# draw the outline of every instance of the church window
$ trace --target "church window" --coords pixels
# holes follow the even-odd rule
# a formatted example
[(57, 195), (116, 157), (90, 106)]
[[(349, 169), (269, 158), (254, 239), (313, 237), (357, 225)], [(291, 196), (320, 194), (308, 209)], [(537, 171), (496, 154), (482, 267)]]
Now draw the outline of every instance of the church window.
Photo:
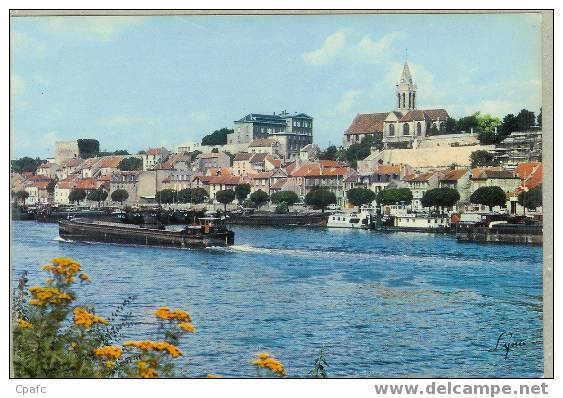
[(403, 93), (402, 96), (402, 106), (404, 109), (405, 105), (405, 93)]
[(413, 91), (412, 96), (412, 107), (414, 110), (415, 106), (415, 94)]
[(397, 96), (397, 100), (398, 100), (397, 104), (397, 108), (400, 108), (401, 106), (401, 102), (400, 95), (398, 92)]
[(407, 123), (403, 124), (403, 135), (409, 135), (409, 125), (410, 124)]
[(420, 136), (421, 134), (421, 129), (422, 131), (421, 124), (420, 122), (419, 122), (417, 122), (417, 135)]
[(389, 136), (393, 136), (395, 135), (395, 131), (394, 127), (396, 127), (392, 124), (390, 124), (389, 127)]
[(411, 93), (409, 93), (408, 100), (408, 105), (410, 109), (411, 107)]

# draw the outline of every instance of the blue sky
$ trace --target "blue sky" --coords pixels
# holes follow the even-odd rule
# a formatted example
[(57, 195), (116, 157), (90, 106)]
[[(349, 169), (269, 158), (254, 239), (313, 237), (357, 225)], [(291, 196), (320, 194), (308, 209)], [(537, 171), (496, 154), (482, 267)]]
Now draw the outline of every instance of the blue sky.
[(389, 111), (393, 109), (394, 85), (399, 77), (407, 48), (409, 63), (417, 89), (418, 108), (445, 107), (454, 118), (478, 111), (500, 116), (526, 108), (537, 113), (541, 105), (541, 17), (533, 14), (475, 15), (251, 16), (97, 17), (33, 17), (11, 19), (11, 129), (12, 159), (25, 155), (45, 157), (52, 156), (54, 141), (81, 138), (97, 138), (105, 150), (128, 149), (131, 153), (152, 146), (164, 145), (172, 149), (182, 142), (201, 139), (205, 134), (222, 127), (232, 127), (233, 121), (249, 113), (270, 113), (284, 110), (305, 112), (314, 117), (314, 141), (322, 147), (340, 143), (343, 132), (357, 113)]

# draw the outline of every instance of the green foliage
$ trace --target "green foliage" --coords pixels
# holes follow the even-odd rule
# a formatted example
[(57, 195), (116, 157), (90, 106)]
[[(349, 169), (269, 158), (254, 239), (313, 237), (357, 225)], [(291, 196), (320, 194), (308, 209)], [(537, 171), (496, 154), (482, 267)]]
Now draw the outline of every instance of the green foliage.
[(534, 127), (536, 120), (534, 112), (529, 111), (526, 109), (522, 109), (518, 114), (516, 117), (517, 123), (517, 127), (518, 131), (526, 131), (531, 129)]
[(249, 199), (247, 199), (242, 203), (242, 207), (245, 208), (251, 208), (256, 209), (257, 207), (256, 203)]
[(456, 127), (457, 131), (461, 131), (470, 132), (471, 128), (476, 129), (480, 128), (479, 127), (479, 120), (480, 112), (477, 112), (472, 115), (460, 118), (457, 122), (457, 126)]
[(312, 206), (316, 209), (320, 208), (323, 212), (328, 205), (337, 203), (336, 195), (332, 192), (324, 188), (316, 187), (309, 192), (305, 197), (305, 204)]
[(542, 196), (542, 185), (539, 185), (534, 188), (528, 191), (521, 192), (518, 196), (518, 203), (524, 207), (528, 209), (533, 210), (541, 206), (543, 201)]
[(498, 143), (501, 139), (501, 135), (498, 131), (498, 126), (500, 125), (500, 121), (498, 117), (493, 117), (488, 114), (478, 117), (479, 125), (479, 131), (480, 129), (479, 139), (482, 144), (491, 144)]
[(24, 205), (26, 200), (29, 196), (29, 192), (28, 192), (24, 190), (21, 190), (17, 192), (16, 191), (15, 196), (18, 201), (22, 201)]
[(235, 187), (235, 194), (237, 199), (239, 203), (242, 203), (247, 197), (250, 194), (251, 188), (249, 184), (240, 184)]
[(376, 196), (374, 192), (368, 189), (362, 188), (354, 188), (347, 191), (347, 195), (348, 201), (355, 206), (361, 206), (365, 204), (370, 204), (374, 199), (375, 201)]
[(177, 200), (181, 203), (185, 203), (198, 204), (203, 202), (208, 199), (208, 195), (207, 191), (203, 188), (187, 188), (179, 191), (177, 195)]
[(443, 187), (441, 188), (437, 188), (426, 191), (421, 200), (422, 207), (433, 207), (435, 206), (450, 207), (454, 205), (459, 201), (460, 197), (459, 192), (455, 189), (447, 187)]
[(202, 141), (202, 145), (223, 145), (227, 144), (227, 135), (234, 132), (234, 129), (222, 128), (216, 131), (203, 137)]
[(518, 125), (517, 118), (512, 114), (507, 114), (503, 119), (500, 125), (500, 126), (499, 130), (503, 137), (509, 136), (511, 133), (518, 130)]
[(287, 203), (285, 202), (281, 202), (276, 206), (275, 211), (276, 214), (285, 214), (289, 213), (289, 208)]
[(457, 122), (454, 118), (448, 117), (445, 124), (445, 132), (448, 133), (456, 133), (457, 131)]
[(396, 189), (385, 189), (381, 191), (377, 194), (376, 200), (379, 205), (386, 205), (403, 204), (407, 205), (411, 203), (413, 198), (412, 191), (407, 188), (398, 188)]
[(506, 202), (506, 193), (500, 187), (496, 186), (483, 186), (474, 191), (470, 198), (471, 203), (489, 206), (490, 211), (495, 206), (505, 206)]
[(129, 152), (126, 150), (116, 150), (112, 153), (115, 155), (129, 155)]
[(496, 166), (500, 164), (494, 157), (491, 153), (485, 150), (478, 150), (472, 152), (470, 156), (471, 164), (471, 168), (485, 167)]
[(215, 196), (216, 200), (220, 203), (224, 204), (225, 212), (227, 204), (231, 203), (235, 198), (235, 192), (232, 190), (228, 189), (226, 190), (222, 190), (217, 192)]
[(160, 203), (171, 204), (169, 203), (174, 203), (177, 199), (177, 192), (174, 190), (169, 189), (165, 189), (158, 192), (157, 193), (157, 198)]
[(100, 188), (100, 189), (90, 191), (90, 192), (87, 197), (88, 200), (98, 202), (98, 206), (100, 202), (106, 200), (108, 196), (108, 193), (104, 190)]
[(273, 193), (270, 198), (272, 203), (275, 204), (279, 204), (283, 202), (290, 206), (298, 202), (299, 201), (299, 197), (298, 196), (295, 192), (291, 191), (282, 191), (274, 193)]
[(71, 203), (74, 202), (78, 202), (76, 203), (80, 204), (80, 201), (85, 199), (87, 195), (86, 191), (83, 189), (77, 188), (79, 189), (73, 189), (69, 194), (68, 198)]
[(256, 204), (257, 208), (259, 208), (268, 202), (270, 198), (268, 194), (260, 189), (250, 195), (250, 200)]
[(44, 161), (39, 158), (38, 157), (34, 159), (30, 157), (23, 157), (16, 160), (11, 160), (11, 168), (12, 172), (21, 173), (26, 172), (30, 172), (35, 173), (37, 169)]
[(320, 160), (337, 160), (338, 150), (336, 146), (332, 145), (328, 147), (327, 146), (326, 150), (320, 152), (318, 156)]
[(111, 197), (112, 201), (117, 202), (121, 202), (119, 203), (123, 204), (123, 201), (127, 200), (129, 196), (128, 192), (126, 190), (122, 189), (117, 189), (111, 193)]
[(366, 136), (362, 139), (360, 143), (356, 143), (349, 146), (348, 148), (344, 150), (342, 155), (344, 159), (340, 160), (345, 160), (349, 162), (353, 167), (357, 167), (357, 161), (364, 159), (371, 154), (371, 148), (374, 147), (378, 150), (383, 150), (382, 134), (375, 134), (375, 136)]
[(122, 159), (118, 166), (118, 169), (124, 171), (138, 171), (143, 169), (143, 160), (136, 157), (129, 157), (127, 158)]
[(86, 158), (91, 157), (99, 153), (100, 151), (99, 141), (95, 139), (78, 139), (77, 141), (80, 155), (82, 158)]
[(317, 378), (327, 378), (326, 368), (328, 367), (328, 364), (325, 358), (324, 353), (324, 349), (321, 348), (319, 355), (315, 361), (314, 367), (313, 367), (309, 373), (312, 377)]

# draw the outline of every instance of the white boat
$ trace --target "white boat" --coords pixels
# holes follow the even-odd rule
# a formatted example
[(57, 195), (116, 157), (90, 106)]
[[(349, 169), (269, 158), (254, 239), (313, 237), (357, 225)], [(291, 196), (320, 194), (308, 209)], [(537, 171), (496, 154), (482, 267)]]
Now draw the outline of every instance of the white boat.
[(330, 215), (327, 222), (327, 227), (338, 228), (372, 229), (375, 227), (375, 220), (373, 216), (370, 212), (364, 211), (359, 212), (361, 213), (341, 213), (341, 212)]
[(446, 214), (434, 216), (429, 214), (413, 213), (399, 215), (394, 217), (394, 227), (404, 230), (431, 231), (448, 229), (450, 226), (450, 219)]

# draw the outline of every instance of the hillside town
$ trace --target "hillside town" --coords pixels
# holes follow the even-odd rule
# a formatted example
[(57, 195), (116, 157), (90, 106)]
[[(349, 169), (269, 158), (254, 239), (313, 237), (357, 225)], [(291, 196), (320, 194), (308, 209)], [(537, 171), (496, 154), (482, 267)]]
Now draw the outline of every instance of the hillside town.
[[(396, 86), (394, 110), (357, 115), (343, 134), (342, 147), (322, 150), (314, 142), (313, 118), (304, 112), (263, 114), (252, 113), (235, 120), (226, 137), (226, 143), (210, 145), (194, 141), (181, 143), (174, 148), (150, 147), (136, 154), (128, 154), (127, 150), (109, 154), (99, 152), (99, 142), (94, 139), (79, 139), (56, 143), (52, 157), (40, 162), (35, 169), (17, 172), (12, 166), (11, 187), (13, 202), (30, 206), (59, 206), (73, 203), (92, 206), (144, 206), (162, 202), (171, 205), (181, 201), (178, 192), (199, 188), (208, 204), (219, 204), (217, 195), (220, 191), (235, 190), (237, 186), (248, 185), (250, 194), (261, 190), (269, 197), (278, 192), (293, 191), (303, 202), (312, 190), (321, 188), (334, 194), (334, 205), (341, 209), (354, 208), (357, 203), (350, 202), (347, 192), (360, 187), (376, 194), (369, 204), (374, 207), (390, 202), (378, 203), (380, 192), (392, 189), (409, 189), (413, 199), (403, 203), (410, 211), (425, 211), (424, 195), (429, 191), (440, 188), (449, 188), (459, 192), (459, 199), (448, 208), (459, 213), (490, 210), (515, 215), (526, 214), (526, 207), (541, 214), (541, 206), (526, 206), (520, 195), (541, 186), (543, 170), (541, 160), (542, 131), (534, 119), (527, 130), (512, 131), (500, 140), (483, 139), (487, 132), (493, 137), (500, 135), (498, 122), (488, 131), (470, 128), (465, 131), (454, 131), (447, 109), (417, 109), (419, 98), (407, 61)], [(481, 187), (500, 187), (505, 195), (504, 203), (475, 203), (471, 196)]]

